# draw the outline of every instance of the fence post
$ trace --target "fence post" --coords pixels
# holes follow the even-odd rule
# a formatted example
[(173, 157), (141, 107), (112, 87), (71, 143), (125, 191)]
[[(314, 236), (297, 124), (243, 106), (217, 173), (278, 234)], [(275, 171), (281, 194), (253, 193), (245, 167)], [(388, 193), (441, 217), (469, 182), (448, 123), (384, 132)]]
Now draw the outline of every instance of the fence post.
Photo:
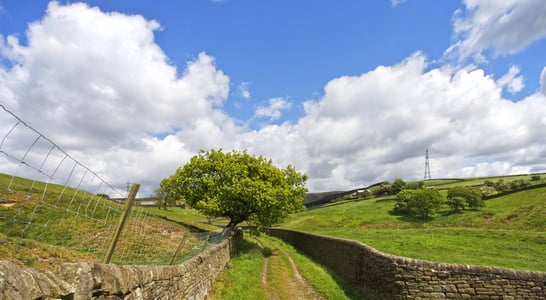
[(174, 254), (170, 262), (170, 265), (174, 265), (176, 261), (178, 255), (182, 248), (184, 243), (186, 240), (187, 232), (185, 232)]
[(104, 264), (109, 264), (113, 255), (117, 242), (122, 231), (127, 218), (129, 214), (137, 193), (140, 186), (139, 184), (133, 184), (129, 194), (126, 201), (126, 206), (124, 211), (121, 217), (117, 228), (113, 236), (109, 247), (104, 260)]

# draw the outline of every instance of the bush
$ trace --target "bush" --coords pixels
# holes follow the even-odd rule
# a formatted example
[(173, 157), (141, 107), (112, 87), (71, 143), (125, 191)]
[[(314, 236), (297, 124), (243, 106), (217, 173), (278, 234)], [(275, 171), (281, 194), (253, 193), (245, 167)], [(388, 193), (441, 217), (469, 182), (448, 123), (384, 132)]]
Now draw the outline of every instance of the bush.
[(482, 198), (482, 193), (478, 189), (470, 187), (463, 186), (459, 186), (453, 188), (448, 191), (446, 203), (455, 211), (463, 210), (466, 208), (478, 209), (484, 206), (484, 202)]
[(494, 187), (490, 186), (482, 186), (480, 189), (482, 196), (483, 197), (491, 196), (497, 194), (498, 192)]
[(512, 189), (516, 189), (531, 185), (530, 184), (529, 181), (521, 179), (519, 180), (515, 180), (510, 183), (510, 188)]
[(397, 196), (397, 202), (394, 208), (394, 212), (401, 214), (407, 214), (416, 216), (422, 219), (428, 219), (433, 212), (440, 207), (443, 201), (442, 197), (438, 191), (431, 189), (421, 189), (419, 190), (402, 190)]
[(489, 180), (485, 180), (484, 185), (490, 187), (494, 187), (495, 185), (495, 183), (493, 181)]
[(448, 197), (446, 201), (446, 203), (453, 211), (458, 212), (461, 210), (464, 210), (467, 205), (467, 202), (465, 198), (461, 197)]
[(424, 188), (424, 183), (423, 181), (419, 181), (417, 182), (410, 182), (406, 184), (406, 189), (415, 190), (421, 189)]
[(413, 190), (402, 190), (402, 191), (398, 193), (396, 199), (397, 203), (396, 203), (394, 208), (394, 212), (398, 214), (405, 214), (410, 212), (408, 205), (412, 196), (413, 196), (414, 192)]
[(396, 179), (395, 179), (391, 187), (392, 187), (392, 191), (394, 194), (398, 194), (401, 191), (406, 188), (406, 184), (402, 179), (398, 178)]
[(502, 192), (509, 191), (510, 189), (510, 185), (506, 183), (505, 183), (503, 179), (499, 179), (494, 185), (494, 187), (497, 191)]

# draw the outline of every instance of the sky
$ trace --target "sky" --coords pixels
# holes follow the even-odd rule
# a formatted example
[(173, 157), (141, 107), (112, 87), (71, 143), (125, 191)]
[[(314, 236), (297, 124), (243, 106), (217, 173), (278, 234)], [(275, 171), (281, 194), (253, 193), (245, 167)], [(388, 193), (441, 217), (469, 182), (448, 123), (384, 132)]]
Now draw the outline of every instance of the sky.
[[(431, 178), (452, 178), (546, 172), (546, 17), (545, 0), (375, 0), (365, 1), (213, 0), (161, 1), (107, 0), (84, 1), (0, 0), (0, 103), (114, 186), (124, 190), (128, 181), (141, 184), (141, 196), (152, 194), (163, 178), (168, 177), (202, 149), (247, 150), (250, 154), (268, 157), (280, 168), (292, 165), (309, 176), (308, 187), (311, 192), (354, 189), (398, 178), (408, 181), (423, 180), (427, 148)], [(7, 163), (0, 172), (14, 171)], [(9, 126), (5, 121), (0, 127), (4, 134)], [(22, 141), (17, 151), (29, 149)]]

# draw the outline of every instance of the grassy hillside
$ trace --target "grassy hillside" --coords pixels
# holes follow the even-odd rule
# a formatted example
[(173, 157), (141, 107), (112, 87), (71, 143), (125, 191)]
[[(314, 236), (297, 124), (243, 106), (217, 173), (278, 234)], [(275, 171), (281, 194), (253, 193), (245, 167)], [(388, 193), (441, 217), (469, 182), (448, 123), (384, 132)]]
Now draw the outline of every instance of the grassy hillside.
[[(395, 203), (394, 197), (373, 198), (361, 201), (347, 201), (306, 211), (292, 216), (282, 227), (309, 232), (346, 238), (360, 241), (387, 253), (421, 259), (451, 263), (486, 265), (510, 268), (546, 271), (546, 207), (546, 188), (539, 188), (487, 200), (485, 208), (481, 210), (463, 212), (454, 214), (446, 207), (439, 211), (431, 220), (423, 221), (404, 216), (398, 216), (390, 213)], [(446, 182), (435, 182), (439, 189), (442, 184), (454, 186), (460, 183), (476, 185), (487, 180), (482, 178), (469, 180), (450, 180)]]
[[(59, 185), (36, 182), (26, 179), (0, 174), (0, 259), (11, 259), (22, 265), (40, 268), (49, 267), (67, 261), (102, 261), (125, 206), (114, 201), (83, 191)], [(182, 236), (194, 228), (178, 222), (167, 222), (165, 217), (161, 218), (148, 213), (142, 209), (133, 208), (117, 246), (113, 262), (118, 263), (168, 263), (179, 243)], [(183, 251), (193, 251), (192, 247), (199, 243), (194, 236), (188, 234), (188, 242)], [(202, 215), (201, 220), (206, 220)]]

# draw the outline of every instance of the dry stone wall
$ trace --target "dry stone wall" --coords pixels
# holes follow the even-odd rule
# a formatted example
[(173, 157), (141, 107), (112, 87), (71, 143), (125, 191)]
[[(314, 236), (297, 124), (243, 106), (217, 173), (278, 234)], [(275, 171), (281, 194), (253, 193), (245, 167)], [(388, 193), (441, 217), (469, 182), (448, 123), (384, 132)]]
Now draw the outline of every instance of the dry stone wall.
[(546, 299), (546, 273), (466, 265), (438, 263), (401, 257), (385, 254), (359, 242), (275, 228), (270, 230), (269, 234), (279, 238), (291, 244), (330, 269), (362, 292), (366, 299), (499, 299), (509, 300), (522, 299)]
[(9, 261), (0, 261), (0, 299), (120, 299), (205, 299), (208, 291), (216, 278), (224, 268), (242, 241), (242, 232), (237, 231), (234, 235), (222, 242), (211, 247), (206, 251), (179, 265), (173, 266), (121, 266), (110, 264), (101, 264), (84, 262), (63, 264), (57, 271), (46, 271), (42, 272), (31, 269), (23, 269)]

